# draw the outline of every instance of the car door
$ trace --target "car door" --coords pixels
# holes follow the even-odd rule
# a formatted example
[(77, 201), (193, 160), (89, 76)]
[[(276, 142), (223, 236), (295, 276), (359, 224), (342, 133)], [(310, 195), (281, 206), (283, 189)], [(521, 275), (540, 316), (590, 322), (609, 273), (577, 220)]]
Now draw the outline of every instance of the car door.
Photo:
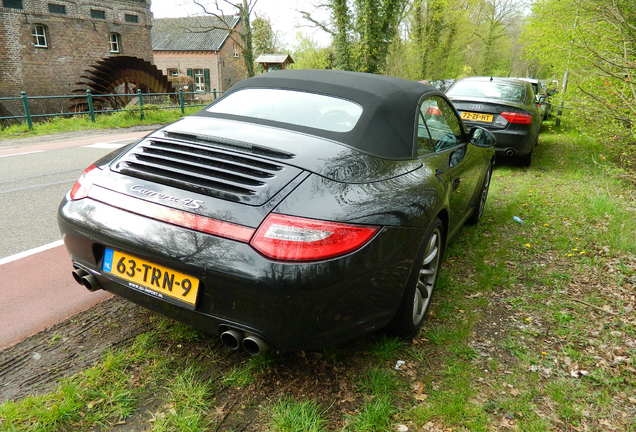
[(454, 232), (464, 220), (469, 210), (480, 176), (480, 154), (473, 146), (468, 145), (468, 141), (461, 125), (461, 121), (454, 109), (445, 99), (439, 96), (433, 96), (423, 100), (419, 107), (418, 138), (418, 156), (422, 157), (427, 154), (439, 180), (447, 184), (449, 191), (449, 203), (450, 213), (449, 218), (450, 232)]

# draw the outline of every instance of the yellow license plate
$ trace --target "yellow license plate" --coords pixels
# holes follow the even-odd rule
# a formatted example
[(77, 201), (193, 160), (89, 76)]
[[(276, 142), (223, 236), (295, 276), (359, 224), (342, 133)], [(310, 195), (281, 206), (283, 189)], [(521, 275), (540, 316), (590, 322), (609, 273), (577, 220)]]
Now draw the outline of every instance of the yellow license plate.
[(461, 111), (460, 116), (463, 120), (475, 121), (491, 123), (493, 120), (493, 115), (491, 114), (486, 114), (470, 112), (462, 112)]
[(196, 303), (199, 285), (199, 280), (196, 278), (122, 252), (108, 248), (105, 251), (102, 270), (128, 282), (129, 286), (133, 288), (162, 299), (166, 296), (186, 303), (194, 307)]

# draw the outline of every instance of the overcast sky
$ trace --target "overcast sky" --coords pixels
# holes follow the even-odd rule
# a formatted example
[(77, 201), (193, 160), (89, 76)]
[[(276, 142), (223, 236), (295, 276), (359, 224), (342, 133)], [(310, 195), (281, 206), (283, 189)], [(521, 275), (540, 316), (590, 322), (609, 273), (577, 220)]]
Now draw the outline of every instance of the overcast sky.
[[(306, 27), (300, 27), (305, 23), (297, 10), (307, 10), (323, 21), (327, 18), (326, 11), (313, 7), (321, 0), (259, 0), (255, 10), (257, 15), (269, 18), (282, 46), (292, 49), (296, 43), (296, 36), (299, 31), (309, 36), (322, 46), (328, 45), (330, 41), (329, 35), (323, 31)], [(193, 4), (192, 0), (152, 0), (151, 9), (155, 18), (193, 16), (201, 13), (200, 8)], [(236, 12), (230, 7), (225, 9), (226, 14)], [(208, 3), (213, 8), (214, 0), (201, 0)]]

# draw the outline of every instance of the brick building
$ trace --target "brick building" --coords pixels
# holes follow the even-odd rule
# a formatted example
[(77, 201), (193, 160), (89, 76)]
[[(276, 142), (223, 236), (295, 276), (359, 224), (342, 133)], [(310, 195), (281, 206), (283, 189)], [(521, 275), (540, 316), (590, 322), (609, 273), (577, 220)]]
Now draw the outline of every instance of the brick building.
[[(150, 0), (0, 0), (0, 96), (17, 96), (23, 89), (30, 95), (56, 95), (69, 94), (76, 88), (82, 74), (92, 65), (104, 57), (124, 55), (152, 61), (150, 34), (152, 23), (152, 15), (150, 11)], [(33, 106), (35, 111), (46, 109), (61, 109), (61, 102), (47, 102), (45, 106)], [(5, 103), (4, 111), (15, 112), (17, 108)]]
[(181, 75), (189, 75), (194, 81), (194, 90), (209, 91), (215, 89), (221, 91), (227, 90), (236, 82), (246, 77), (246, 71), (242, 56), (240, 45), (235, 42), (239, 37), (241, 26), (239, 17), (231, 16), (224, 17), (224, 23), (212, 16), (176, 18), (155, 19), (153, 23), (152, 36), (152, 46), (155, 65), (170, 77)]

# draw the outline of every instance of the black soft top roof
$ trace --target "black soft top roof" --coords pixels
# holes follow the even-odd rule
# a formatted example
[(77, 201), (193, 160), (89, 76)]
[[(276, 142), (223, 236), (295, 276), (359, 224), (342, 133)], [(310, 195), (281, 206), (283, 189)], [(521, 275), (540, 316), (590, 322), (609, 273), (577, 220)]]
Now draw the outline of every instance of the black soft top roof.
[(285, 70), (271, 72), (239, 82), (224, 94), (227, 95), (246, 88), (266, 88), (285, 89), (322, 94), (346, 99), (357, 103), (363, 107), (363, 114), (353, 130), (343, 133), (265, 120), (218, 113), (211, 113), (204, 110), (196, 115), (237, 119), (257, 123), (281, 127), (331, 139), (371, 154), (390, 159), (412, 159), (417, 105), (421, 97), (426, 94), (442, 94), (434, 88), (412, 81), (372, 74), (355, 72), (327, 70)]

